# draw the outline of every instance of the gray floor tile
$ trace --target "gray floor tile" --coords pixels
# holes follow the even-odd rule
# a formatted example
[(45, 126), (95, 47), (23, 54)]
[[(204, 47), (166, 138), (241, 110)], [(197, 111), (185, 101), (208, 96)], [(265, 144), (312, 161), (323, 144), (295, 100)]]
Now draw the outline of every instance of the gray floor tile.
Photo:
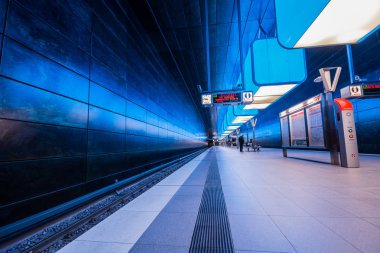
[(280, 252), (270, 251), (272, 252), (266, 251), (259, 251), (243, 250), (244, 251), (238, 250), (233, 251), (236, 253), (292, 253), (290, 252), (286, 252), (282, 251)]
[(366, 218), (373, 217), (380, 217), (380, 208), (368, 203), (369, 202), (360, 201), (355, 199), (349, 198), (341, 198), (337, 199), (331, 200), (336, 206), (346, 210), (352, 213), (358, 217), (368, 217)]
[(187, 212), (194, 213), (198, 213), (199, 208), (201, 200), (202, 195), (178, 195), (176, 194), (165, 207), (164, 212), (184, 212), (189, 213)]
[(162, 245), (166, 245), (182, 247), (189, 247), (190, 245), (193, 232), (196, 220), (197, 213), (176, 213), (162, 212), (148, 228), (140, 238), (137, 243), (139, 244)]
[(298, 253), (303, 253), (359, 253), (360, 251), (356, 249), (340, 237), (312, 217), (283, 217), (275, 216), (277, 217), (272, 217), (274, 221), (279, 227), (280, 229), (287, 238), (294, 246)]
[(203, 192), (204, 186), (187, 186), (185, 185), (181, 187), (180, 188), (176, 193), (176, 195), (192, 195), (201, 196)]
[(367, 199), (372, 199), (380, 202), (380, 195), (373, 193), (370, 191), (374, 188), (367, 189), (366, 187), (360, 188), (345, 187), (343, 188), (337, 188), (336, 191), (341, 193), (343, 196), (343, 198), (353, 198), (358, 200)]
[(166, 245), (153, 245), (139, 244), (135, 244), (131, 250), (130, 249), (129, 253), (188, 253), (189, 249), (188, 247), (178, 247)]
[(173, 195), (177, 192), (180, 187), (181, 186), (165, 185), (156, 185), (144, 193), (144, 194), (149, 195)]
[(229, 219), (234, 246), (236, 251), (237, 250), (266, 251), (271, 252), (294, 252), (294, 251), (291, 245), (284, 236), (267, 216), (245, 215), (229, 215)]
[(310, 214), (315, 217), (355, 217), (355, 215), (343, 209), (338, 207), (327, 201), (313, 197), (308, 197), (310, 198), (296, 198), (292, 200), (298, 206)]
[(265, 215), (265, 212), (258, 201), (251, 196), (225, 196), (225, 200), (227, 208), (227, 212), (230, 214), (248, 214)]
[(364, 252), (369, 253), (380, 253), (380, 228), (377, 227), (359, 218), (321, 218), (320, 221), (325, 225), (348, 241), (352, 244), (357, 248)]
[(305, 198), (314, 197), (314, 195), (306, 190), (306, 189), (298, 187), (286, 186), (283, 186), (279, 187), (274, 187), (275, 190), (284, 197), (289, 198), (287, 199), (301, 198)]
[(302, 216), (309, 216), (311, 215), (301, 208), (297, 206), (292, 202), (286, 199), (282, 198), (273, 198), (269, 197), (267, 198), (263, 198), (259, 199), (260, 204), (268, 215), (289, 216), (299, 217)]
[(122, 211), (118, 211), (79, 237), (78, 236), (78, 240), (90, 241), (107, 242), (130, 243), (135, 243), (143, 233), (150, 224), (151, 224), (158, 214), (158, 212)]
[(103, 252), (112, 253), (126, 253), (132, 248), (133, 244), (110, 243), (101, 242), (81, 241), (80, 241), (73, 241), (57, 252), (62, 253), (105, 253)]
[(120, 210), (129, 211), (143, 211), (160, 212), (167, 204), (170, 200), (172, 196), (170, 195), (154, 195), (148, 194), (146, 195), (144, 194), (138, 198), (135, 199), (120, 209)]
[(225, 196), (252, 196), (248, 188), (243, 185), (233, 185), (235, 186), (229, 185), (223, 185), (222, 183), (222, 187), (224, 195)]
[(365, 220), (379, 228), (380, 228), (380, 218), (364, 218), (364, 220)]

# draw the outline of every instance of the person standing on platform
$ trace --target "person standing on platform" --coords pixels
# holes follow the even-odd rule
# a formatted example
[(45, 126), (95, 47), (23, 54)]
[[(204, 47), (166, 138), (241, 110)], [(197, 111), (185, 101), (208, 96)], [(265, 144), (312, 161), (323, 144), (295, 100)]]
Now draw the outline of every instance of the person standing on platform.
[(238, 140), (239, 140), (240, 152), (243, 152), (244, 139), (243, 135), (241, 135)]

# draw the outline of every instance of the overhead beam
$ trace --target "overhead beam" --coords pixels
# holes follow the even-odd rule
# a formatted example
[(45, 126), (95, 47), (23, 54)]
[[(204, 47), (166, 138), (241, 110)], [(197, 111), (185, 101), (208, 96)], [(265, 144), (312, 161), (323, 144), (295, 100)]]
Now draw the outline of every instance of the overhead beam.
[(210, 71), (210, 61), (209, 36), (209, 28), (208, 9), (208, 0), (205, 0), (205, 36), (206, 42), (205, 40), (206, 46), (206, 57), (207, 75), (207, 91), (211, 91)]
[(238, 19), (238, 25), (239, 39), (239, 43), (240, 61), (240, 67), (242, 86), (243, 91), (245, 88), (244, 71), (244, 65), (242, 47), (242, 35), (241, 18), (241, 11), (240, 0), (237, 0)]

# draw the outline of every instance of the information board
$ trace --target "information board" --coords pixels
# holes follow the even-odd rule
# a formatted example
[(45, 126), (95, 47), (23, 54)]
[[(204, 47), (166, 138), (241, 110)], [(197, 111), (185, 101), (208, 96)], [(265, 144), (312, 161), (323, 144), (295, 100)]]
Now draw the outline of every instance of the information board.
[(380, 84), (366, 84), (364, 85), (363, 86), (363, 95), (380, 95)]
[(291, 146), (300, 147), (308, 146), (307, 145), (306, 131), (305, 124), (305, 119), (304, 110), (294, 113), (289, 116), (290, 120), (290, 124), (291, 142)]
[(307, 121), (309, 140), (309, 146), (316, 147), (323, 147), (325, 146), (324, 139), (324, 135), (323, 124), (321, 106), (320, 104), (317, 104), (306, 109)]
[(237, 93), (227, 93), (217, 94), (213, 94), (213, 102), (214, 104), (227, 103), (237, 103), (241, 102), (241, 93), (235, 92)]
[(281, 125), (281, 129), (282, 145), (283, 146), (285, 147), (290, 146), (289, 131), (289, 123), (288, 116), (284, 117), (283, 116), (280, 120)]

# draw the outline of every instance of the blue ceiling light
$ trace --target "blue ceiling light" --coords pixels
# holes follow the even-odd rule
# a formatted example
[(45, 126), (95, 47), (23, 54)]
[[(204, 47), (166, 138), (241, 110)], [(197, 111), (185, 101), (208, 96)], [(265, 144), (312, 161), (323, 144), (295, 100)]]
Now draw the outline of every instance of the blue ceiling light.
[(276, 38), (272, 38), (270, 39), (256, 40), (252, 46), (253, 71), (252, 71), (254, 83), (259, 86), (276, 84), (277, 85), (282, 84), (301, 83), (305, 80), (307, 76), (305, 54), (304, 49), (291, 49), (293, 50), (286, 49), (280, 46)]
[(344, 44), (351, 44), (360, 42), (380, 26), (380, 0), (321, 0), (315, 1), (307, 0), (276, 0), (275, 4), (276, 8), (278, 39), (281, 45), (288, 48), (298, 48)]

